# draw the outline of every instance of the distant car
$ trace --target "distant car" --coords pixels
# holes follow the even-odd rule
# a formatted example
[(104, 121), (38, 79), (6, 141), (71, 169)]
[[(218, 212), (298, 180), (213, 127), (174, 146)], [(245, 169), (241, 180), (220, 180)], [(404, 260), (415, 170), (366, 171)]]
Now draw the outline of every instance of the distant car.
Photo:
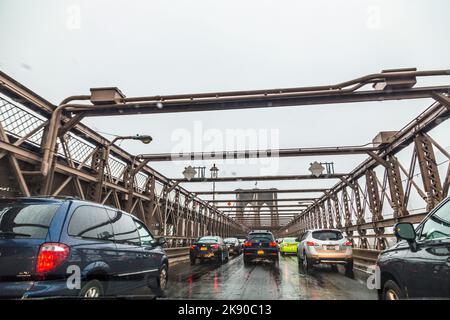
[(347, 274), (352, 272), (353, 268), (353, 256), (352, 243), (346, 239), (340, 230), (330, 229), (318, 229), (316, 230), (308, 230), (301, 235), (302, 236), (296, 240), (299, 242), (297, 256), (299, 265), (303, 266), (304, 270), (307, 271), (311, 269), (314, 264), (330, 264), (336, 271), (336, 265), (340, 264), (345, 266), (345, 270)]
[(239, 240), (239, 242), (241, 245), (242, 247), (243, 244), (246, 240), (247, 239), (241, 238), (237, 239)]
[(242, 251), (240, 242), (239, 241), (237, 238), (225, 238), (224, 241), (228, 248), (229, 252), (229, 254), (238, 255), (240, 255)]
[(377, 262), (380, 273), (380, 287), (378, 291), (380, 299), (393, 300), (412, 298), (439, 298), (450, 299), (450, 196), (429, 213), (416, 229), (411, 223), (400, 222), (394, 228), (394, 233), (400, 241), (395, 245), (381, 253)]
[(252, 231), (248, 234), (247, 241), (243, 245), (243, 259), (245, 264), (247, 264), (252, 260), (256, 258), (260, 258), (269, 259), (278, 264), (279, 258), (279, 249), (273, 235), (270, 231), (262, 230), (256, 230)]
[(228, 248), (223, 239), (219, 236), (206, 236), (198, 239), (190, 248), (190, 253), (189, 251), (191, 265), (195, 265), (198, 258), (202, 262), (205, 260), (216, 260), (220, 264), (228, 262), (229, 258), (229, 252)]
[[(164, 238), (156, 239), (139, 219), (118, 209), (76, 199), (44, 198), (30, 198), (0, 199), (0, 298), (78, 297), (87, 298), (122, 295), (141, 288), (150, 287), (160, 295), (165, 288), (168, 278), (168, 258), (162, 246), (165, 242)], [(78, 270), (82, 286), (68, 286), (69, 276)]]
[(286, 238), (282, 238), (278, 245), (279, 245), (281, 255), (289, 254), (289, 253), (293, 254), (297, 254), (297, 247), (298, 245), (297, 238), (293, 237), (288, 237)]

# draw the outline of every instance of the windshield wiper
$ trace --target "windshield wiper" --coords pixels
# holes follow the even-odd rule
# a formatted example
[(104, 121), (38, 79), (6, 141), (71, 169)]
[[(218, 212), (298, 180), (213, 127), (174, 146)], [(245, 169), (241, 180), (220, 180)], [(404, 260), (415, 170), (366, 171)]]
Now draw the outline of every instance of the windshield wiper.
[(4, 232), (0, 232), (0, 237), (3, 236), (7, 237), (10, 236), (16, 236), (31, 237), (31, 235), (30, 234), (14, 232), (6, 231)]

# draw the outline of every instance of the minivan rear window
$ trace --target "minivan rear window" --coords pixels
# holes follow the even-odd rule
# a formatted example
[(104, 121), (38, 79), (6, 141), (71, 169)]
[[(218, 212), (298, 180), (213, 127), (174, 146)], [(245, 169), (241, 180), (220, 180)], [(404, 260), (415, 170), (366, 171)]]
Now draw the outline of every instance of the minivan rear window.
[(45, 239), (47, 236), (49, 227), (54, 216), (61, 204), (43, 204), (20, 202), (0, 202), (0, 238), (8, 237), (13, 238)]
[(109, 240), (113, 241), (113, 230), (106, 210), (102, 208), (93, 206), (86, 205), (76, 208), (69, 223), (68, 232), (70, 236), (79, 237), (87, 239)]
[(343, 239), (343, 236), (341, 232), (337, 231), (329, 230), (325, 230), (327, 231), (316, 231), (312, 232), (312, 237), (317, 240), (326, 241), (334, 241)]
[(134, 222), (132, 217), (119, 211), (108, 210), (109, 215), (113, 226), (114, 236), (114, 240), (121, 243), (132, 245), (140, 245), (140, 237), (136, 226)]

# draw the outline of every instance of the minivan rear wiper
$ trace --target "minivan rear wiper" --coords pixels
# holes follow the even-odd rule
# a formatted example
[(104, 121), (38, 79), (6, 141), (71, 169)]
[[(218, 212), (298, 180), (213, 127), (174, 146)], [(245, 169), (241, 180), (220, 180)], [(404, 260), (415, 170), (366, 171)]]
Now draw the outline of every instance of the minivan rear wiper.
[(0, 237), (5, 236), (3, 237), (16, 236), (31, 237), (31, 235), (30, 234), (14, 232), (6, 231), (4, 232), (0, 232)]

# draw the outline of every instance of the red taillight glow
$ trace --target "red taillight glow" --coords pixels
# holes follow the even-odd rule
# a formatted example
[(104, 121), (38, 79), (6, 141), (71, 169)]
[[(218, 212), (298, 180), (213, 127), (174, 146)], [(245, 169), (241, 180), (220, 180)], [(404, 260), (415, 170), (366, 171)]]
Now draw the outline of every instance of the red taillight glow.
[(246, 247), (251, 247), (252, 245), (253, 244), (249, 241), (245, 241), (247, 242), (244, 242), (243, 246)]
[(346, 241), (344, 244), (344, 246), (348, 246), (351, 247), (353, 245), (351, 241)]
[(54, 269), (58, 266), (68, 257), (69, 253), (69, 249), (66, 245), (59, 243), (45, 243), (41, 245), (37, 259), (36, 268), (36, 273), (45, 273), (50, 271)]
[(219, 245), (217, 244), (213, 244), (212, 243), (211, 248), (216, 249), (220, 248), (219, 247)]
[(272, 247), (277, 247), (277, 243), (275, 242), (269, 242), (269, 246)]
[(306, 245), (311, 246), (316, 246), (316, 244), (315, 243), (311, 241), (307, 241), (306, 244)]
[(198, 247), (195, 245), (191, 245), (190, 248), (192, 250), (194, 250)]

